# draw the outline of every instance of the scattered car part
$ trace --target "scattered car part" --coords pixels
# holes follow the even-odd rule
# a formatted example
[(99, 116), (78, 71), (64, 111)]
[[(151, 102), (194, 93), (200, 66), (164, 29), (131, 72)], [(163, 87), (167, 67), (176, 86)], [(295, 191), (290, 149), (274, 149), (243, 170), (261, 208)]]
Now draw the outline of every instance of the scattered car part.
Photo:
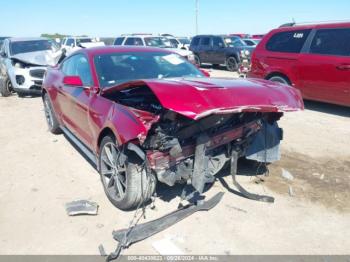
[[(196, 204), (198, 205), (190, 204), (174, 211), (164, 216), (154, 220), (126, 229), (119, 230), (112, 232), (114, 239), (118, 241), (118, 246), (116, 251), (107, 256), (107, 261), (117, 259), (120, 253), (123, 248), (128, 248), (132, 244), (140, 241), (145, 239), (166, 229), (198, 211), (208, 211), (213, 208), (219, 203), (225, 193), (220, 192), (208, 200)], [(106, 253), (103, 248), (103, 246), (99, 247), (101, 255)]]
[(274, 202), (274, 198), (270, 196), (260, 195), (254, 194), (249, 192), (238, 183), (236, 179), (237, 171), (237, 164), (239, 156), (238, 152), (234, 150), (232, 150), (231, 156), (230, 171), (232, 178), (232, 180), (234, 185), (243, 196), (249, 199), (258, 201), (272, 203)]
[(84, 215), (97, 215), (98, 209), (98, 205), (97, 203), (86, 200), (76, 200), (78, 201), (73, 201), (65, 204), (66, 211), (69, 216)]

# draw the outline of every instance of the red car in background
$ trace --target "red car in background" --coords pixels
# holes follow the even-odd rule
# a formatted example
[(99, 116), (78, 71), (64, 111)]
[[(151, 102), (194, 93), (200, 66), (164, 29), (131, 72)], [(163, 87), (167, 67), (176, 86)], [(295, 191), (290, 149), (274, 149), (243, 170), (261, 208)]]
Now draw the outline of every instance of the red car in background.
[(278, 147), (283, 134), (276, 124), (284, 112), (302, 110), (303, 104), (299, 92), (293, 88), (263, 80), (240, 80), (213, 79), (205, 76), (199, 69), (182, 57), (165, 49), (145, 47), (98, 47), (100, 48), (81, 49), (65, 59), (62, 63), (48, 70), (43, 83), (43, 99), (46, 119), (51, 132), (56, 134), (62, 132), (83, 151), (83, 153), (95, 163), (100, 174), (104, 189), (111, 202), (120, 209), (129, 209), (139, 206), (149, 200), (155, 189), (157, 181), (173, 186), (177, 182), (185, 183), (190, 182), (196, 191), (202, 193), (205, 184), (214, 182), (214, 177), (234, 155), (242, 156), (262, 162), (272, 162), (279, 159)]
[(272, 31), (264, 37), (255, 50), (252, 56), (252, 65), (251, 72), (247, 75), (252, 78), (261, 78), (286, 84), (291, 85), (301, 91), (303, 98), (313, 100), (337, 104), (346, 106), (350, 106), (350, 23), (334, 23), (332, 24), (300, 25), (296, 26), (291, 25), (281, 27)]

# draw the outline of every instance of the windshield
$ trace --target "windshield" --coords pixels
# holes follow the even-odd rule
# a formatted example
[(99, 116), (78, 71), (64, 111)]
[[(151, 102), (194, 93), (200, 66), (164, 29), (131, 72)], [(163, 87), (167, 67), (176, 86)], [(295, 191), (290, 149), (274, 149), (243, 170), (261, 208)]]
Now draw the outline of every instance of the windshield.
[(166, 45), (163, 38), (159, 37), (146, 37), (148, 38), (144, 38), (146, 45), (146, 46), (161, 47), (165, 47)]
[(202, 77), (204, 76), (199, 69), (185, 59), (178, 55), (161, 52), (134, 52), (130, 53), (113, 53), (94, 56), (94, 61), (101, 88), (102, 87), (114, 86), (121, 83), (141, 79), (155, 79), (181, 77)]
[(241, 38), (237, 37), (233, 37), (235, 36), (231, 37), (226, 37), (224, 38), (225, 42), (228, 47), (242, 47), (246, 46), (246, 45)]
[(41, 51), (45, 51), (50, 50), (56, 53), (59, 49), (58, 45), (52, 40), (34, 40), (32, 41), (21, 41), (11, 42), (10, 47), (10, 51), (12, 55), (14, 55), (22, 53), (34, 52)]
[(190, 40), (187, 38), (178, 38), (178, 40), (179, 40), (181, 44), (190, 44)]

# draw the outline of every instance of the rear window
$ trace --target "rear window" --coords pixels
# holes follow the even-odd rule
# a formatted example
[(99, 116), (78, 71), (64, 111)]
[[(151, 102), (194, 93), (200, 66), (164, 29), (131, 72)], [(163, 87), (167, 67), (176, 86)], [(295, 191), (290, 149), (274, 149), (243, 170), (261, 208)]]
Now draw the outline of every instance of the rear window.
[(274, 34), (269, 40), (266, 45), (266, 49), (269, 51), (276, 52), (297, 53), (299, 53), (301, 50), (311, 30), (307, 29), (309, 30), (297, 30), (293, 31), (281, 32)]
[(311, 45), (310, 49), (310, 53), (317, 54), (331, 55), (342, 56), (350, 56), (350, 28), (345, 28), (343, 29), (321, 29), (317, 31)]

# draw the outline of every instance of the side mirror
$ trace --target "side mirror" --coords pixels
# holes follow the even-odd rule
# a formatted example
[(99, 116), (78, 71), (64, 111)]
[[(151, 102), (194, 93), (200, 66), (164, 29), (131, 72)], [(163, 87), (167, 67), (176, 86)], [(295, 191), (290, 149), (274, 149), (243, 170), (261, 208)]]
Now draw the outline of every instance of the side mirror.
[(5, 51), (3, 50), (0, 51), (0, 56), (4, 58), (7, 57)]
[(80, 77), (78, 76), (65, 76), (63, 79), (63, 84), (69, 86), (79, 87), (83, 87), (83, 83)]
[(210, 76), (209, 72), (203, 69), (199, 69), (206, 77), (210, 77)]

